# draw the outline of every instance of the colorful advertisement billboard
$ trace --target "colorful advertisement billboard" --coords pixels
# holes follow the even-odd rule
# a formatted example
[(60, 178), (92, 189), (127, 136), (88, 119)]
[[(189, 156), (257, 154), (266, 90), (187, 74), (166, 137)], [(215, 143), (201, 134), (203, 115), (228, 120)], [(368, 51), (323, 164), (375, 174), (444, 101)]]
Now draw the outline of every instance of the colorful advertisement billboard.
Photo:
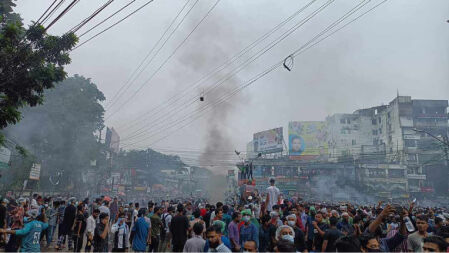
[(294, 160), (296, 159), (300, 160), (303, 159), (307, 160), (327, 157), (328, 151), (327, 134), (327, 130), (325, 122), (316, 121), (312, 121), (300, 122), (296, 121), (294, 122), (289, 122), (289, 128), (288, 132), (289, 138), (289, 157)]
[(120, 138), (118, 134), (114, 129), (115, 128), (108, 128), (106, 129), (106, 133), (105, 142), (106, 146), (110, 148), (110, 150), (116, 153), (119, 153), (120, 149)]
[(283, 128), (281, 127), (261, 132), (255, 133), (253, 137), (254, 151), (256, 153), (260, 153), (264, 154), (271, 153), (282, 152), (283, 150)]

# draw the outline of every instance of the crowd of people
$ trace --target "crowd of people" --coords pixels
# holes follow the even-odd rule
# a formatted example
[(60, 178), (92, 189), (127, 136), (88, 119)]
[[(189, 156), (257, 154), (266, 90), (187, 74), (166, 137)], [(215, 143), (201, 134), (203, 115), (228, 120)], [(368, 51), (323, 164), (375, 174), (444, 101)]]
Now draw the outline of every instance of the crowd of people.
[(449, 252), (449, 215), (444, 208), (417, 207), (413, 201), (406, 207), (398, 205), (379, 203), (375, 205), (367, 206), (348, 203), (331, 204), (303, 202), (280, 198), (280, 191), (275, 185), (275, 180), (271, 179), (263, 199), (257, 192), (238, 203), (208, 203), (204, 200), (175, 200), (154, 202), (150, 200), (145, 203), (127, 203), (120, 199), (102, 196), (92, 201), (88, 199), (78, 200), (74, 198), (43, 197), (36, 194), (31, 198), (3, 199), (0, 206), (0, 242), (8, 252), (20, 251), (33, 252), (55, 250), (81, 252), (122, 252), (126, 251), (145, 252), (412, 252)]

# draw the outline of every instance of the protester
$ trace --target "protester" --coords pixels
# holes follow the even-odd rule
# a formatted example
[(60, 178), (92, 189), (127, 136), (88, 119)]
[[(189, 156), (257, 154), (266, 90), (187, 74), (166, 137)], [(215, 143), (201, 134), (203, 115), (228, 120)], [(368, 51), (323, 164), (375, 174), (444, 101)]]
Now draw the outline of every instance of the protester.
[(275, 179), (271, 177), (269, 181), (270, 185), (266, 190), (267, 194), (266, 200), (267, 210), (269, 212), (273, 210), (273, 206), (279, 204), (280, 202), (280, 191), (275, 185)]
[(81, 204), (77, 206), (77, 214), (74, 226), (73, 235), (73, 240), (75, 244), (74, 248), (74, 252), (80, 252), (83, 245), (84, 231), (85, 233), (86, 225), (86, 219), (84, 215), (84, 205)]
[(207, 252), (232, 252), (222, 241), (221, 232), (221, 228), (218, 226), (212, 226), (207, 229), (206, 234), (206, 235), (208, 242), (209, 247)]
[(111, 232), (113, 235), (113, 246), (112, 251), (115, 252), (126, 252), (129, 247), (129, 239), (128, 241), (129, 228), (127, 224), (126, 223), (126, 218), (124, 213), (119, 213), (117, 218), (117, 222), (111, 227)]
[(150, 219), (151, 223), (151, 243), (149, 248), (149, 252), (158, 252), (159, 248), (160, 238), (162, 227), (162, 221), (160, 217), (162, 213), (162, 208), (155, 206), (153, 212), (154, 212)]
[(173, 252), (182, 252), (182, 251), (187, 240), (187, 236), (189, 229), (190, 225), (188, 219), (185, 215), (185, 211), (183, 205), (178, 205), (177, 210), (177, 215), (171, 219), (170, 227), (171, 239), (172, 237)]
[(183, 250), (183, 252), (202, 252), (205, 246), (205, 241), (202, 237), (204, 227), (205, 227), (202, 223), (198, 222), (193, 225), (193, 234), (192, 238), (188, 239), (185, 244)]
[(240, 229), (240, 246), (243, 247), (244, 243), (247, 241), (254, 241), (257, 243), (257, 247), (259, 243), (259, 239), (258, 230), (256, 226), (250, 222), (251, 216), (251, 211), (249, 210), (244, 210), (242, 213), (242, 220), (244, 223), (242, 227)]
[(94, 235), (95, 230), (96, 226), (96, 222), (97, 218), (99, 218), (100, 213), (99, 209), (94, 209), (91, 216), (88, 217), (86, 227), (86, 241), (85, 252), (90, 252), (92, 248)]
[(109, 223), (109, 217), (107, 213), (101, 213), (99, 216), (99, 221), (100, 221), (96, 226), (95, 228), (93, 242), (94, 240), (94, 252), (107, 252), (109, 251), (108, 246)]
[(412, 252), (422, 252), (423, 250), (422, 246), (423, 244), (423, 239), (427, 237), (428, 235), (427, 228), (428, 230), (428, 218), (423, 215), (421, 215), (416, 218), (416, 223), (417, 231), (408, 236), (407, 242), (408, 250)]
[(151, 235), (150, 224), (148, 224), (145, 218), (146, 212), (147, 214), (147, 209), (143, 208), (138, 211), (138, 217), (132, 229), (133, 232), (134, 230), (134, 236), (132, 242), (132, 247), (135, 252), (145, 252), (147, 244), (151, 244)]

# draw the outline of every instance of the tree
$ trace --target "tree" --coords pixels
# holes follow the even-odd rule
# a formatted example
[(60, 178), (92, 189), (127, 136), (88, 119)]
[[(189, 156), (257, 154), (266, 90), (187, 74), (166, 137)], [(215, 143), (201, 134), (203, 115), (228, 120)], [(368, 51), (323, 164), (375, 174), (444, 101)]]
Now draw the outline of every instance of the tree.
[(21, 118), (21, 114), (19, 109), (27, 105), (31, 106), (35, 106), (43, 102), (44, 90), (53, 88), (55, 83), (64, 80), (67, 74), (64, 70), (64, 66), (70, 63), (69, 51), (74, 47), (78, 39), (73, 33), (67, 33), (61, 36), (52, 36), (47, 34), (45, 28), (39, 24), (33, 23), (28, 29), (24, 28), (20, 16), (13, 12), (14, 3), (10, 0), (1, 0), (0, 5), (0, 115), (0, 129), (4, 128), (10, 124), (16, 124)]
[(4, 130), (6, 137), (13, 137), (35, 156), (42, 165), (41, 186), (48, 189), (50, 185), (48, 178), (58, 172), (63, 172), (63, 179), (59, 185), (66, 187), (82, 187), (82, 179), (81, 175), (89, 169), (91, 160), (106, 160), (103, 150), (105, 145), (99, 143), (95, 134), (104, 127), (103, 115), (105, 111), (100, 102), (106, 100), (103, 94), (89, 79), (76, 75), (56, 85), (56, 88), (44, 91), (44, 104), (34, 107), (29, 107), (22, 109), (23, 119), (19, 124), (9, 126)]

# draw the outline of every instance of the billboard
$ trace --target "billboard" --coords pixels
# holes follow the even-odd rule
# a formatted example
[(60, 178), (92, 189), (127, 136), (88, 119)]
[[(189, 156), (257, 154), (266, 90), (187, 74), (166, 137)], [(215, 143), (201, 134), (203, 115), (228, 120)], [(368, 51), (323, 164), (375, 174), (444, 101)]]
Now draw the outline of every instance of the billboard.
[(303, 159), (307, 160), (327, 157), (328, 151), (327, 134), (327, 130), (325, 122), (316, 121), (296, 122), (289, 122), (289, 128), (288, 132), (289, 138), (289, 157), (294, 160), (299, 159), (297, 160)]
[(283, 128), (281, 127), (265, 131), (259, 132), (254, 134), (253, 138), (254, 150), (255, 153), (264, 153), (262, 154), (281, 152), (283, 151)]
[(33, 163), (33, 164), (30, 171), (29, 179), (34, 180), (39, 180), (40, 176), (41, 166), (40, 164)]
[(120, 149), (119, 148), (120, 142), (120, 138), (118, 134), (114, 129), (115, 128), (107, 128), (106, 132), (105, 143), (108, 148), (112, 151), (116, 153), (119, 153)]

